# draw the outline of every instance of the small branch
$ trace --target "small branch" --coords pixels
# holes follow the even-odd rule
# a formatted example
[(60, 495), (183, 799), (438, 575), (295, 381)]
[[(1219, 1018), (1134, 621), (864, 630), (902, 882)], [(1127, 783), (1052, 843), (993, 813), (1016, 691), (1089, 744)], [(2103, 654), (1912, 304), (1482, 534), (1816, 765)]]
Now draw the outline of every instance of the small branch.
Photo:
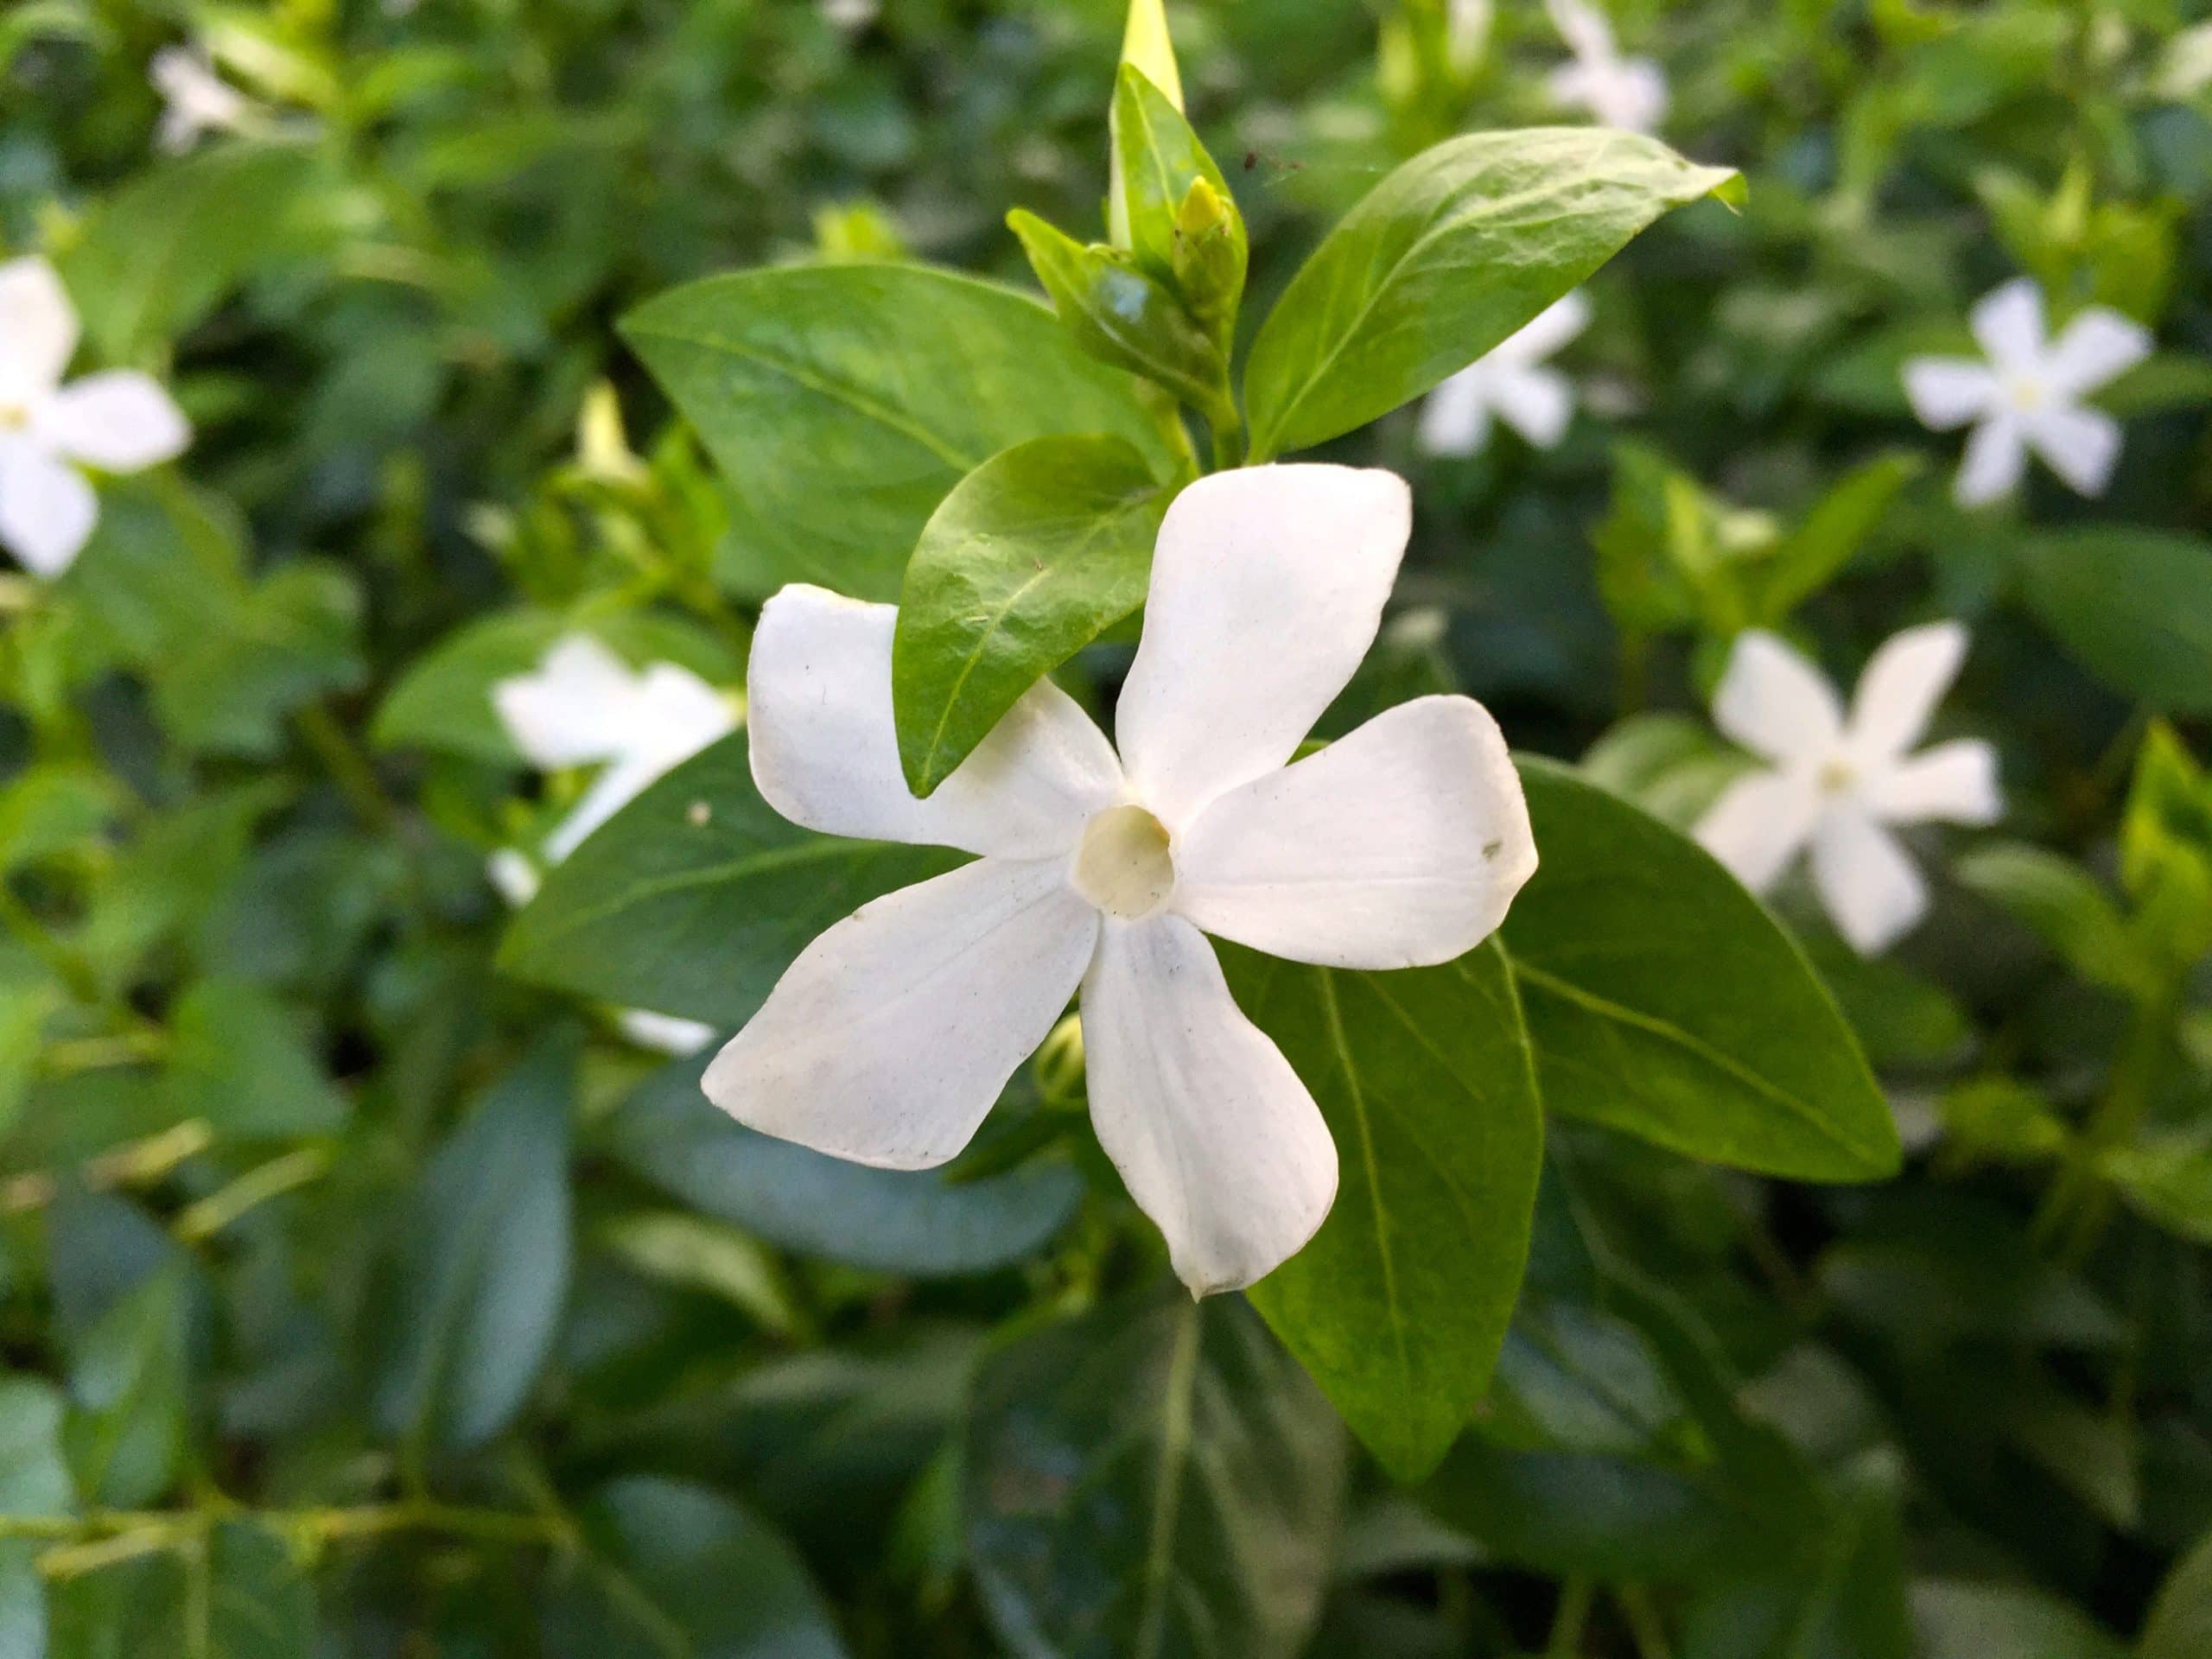
[(177, 1237), (187, 1243), (196, 1243), (217, 1234), (260, 1205), (323, 1176), (332, 1166), (332, 1153), (324, 1146), (301, 1147), (245, 1173), (209, 1195), (187, 1206), (177, 1217), (173, 1227)]
[[(205, 1120), (195, 1118), (184, 1121), (155, 1135), (104, 1153), (75, 1167), (74, 1174), (86, 1186), (97, 1190), (144, 1185), (162, 1179), (179, 1164), (205, 1150), (214, 1140), (213, 1130)], [(0, 1214), (39, 1210), (54, 1200), (65, 1172), (35, 1171), (15, 1176), (0, 1185)]]
[(301, 708), (295, 715), (296, 726), (310, 749), (314, 751), (337, 787), (365, 821), (378, 827), (388, 826), (398, 815), (397, 807), (385, 790), (374, 767), (326, 703), (315, 701)]

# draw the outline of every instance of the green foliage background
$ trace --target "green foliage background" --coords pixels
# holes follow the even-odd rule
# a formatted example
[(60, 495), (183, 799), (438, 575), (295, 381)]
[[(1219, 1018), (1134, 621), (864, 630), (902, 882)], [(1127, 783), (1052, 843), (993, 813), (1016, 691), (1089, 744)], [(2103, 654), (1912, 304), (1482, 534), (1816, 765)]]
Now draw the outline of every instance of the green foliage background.
[[(1173, 315), (1176, 268), (1145, 270), (1160, 326), (1131, 344), (1089, 316), (1123, 15), (1111, 0), (887, 0), (880, 11), (778, 0), (27, 0), (0, 14), (0, 251), (52, 257), (85, 317), (86, 363), (156, 370), (196, 428), (181, 462), (103, 486), (99, 528), (67, 576), (0, 588), (0, 1656), (1250, 1656), (1637, 1655), (1637, 1659), (2203, 1659), (2212, 1644), (2212, 26), (2180, 0), (1622, 3), (1614, 27), (1669, 73), (1669, 143), (1749, 183), (1733, 212), (1671, 157), (1622, 162), (1670, 212), (1589, 282), (1597, 321), (1567, 354), (1586, 406), (1560, 448), (1427, 457), (1384, 351), (1326, 395), (1284, 392), (1327, 324), (1292, 280), (1310, 251), (1352, 265), (1414, 211), (1463, 213), (1439, 261), (1493, 267), (1478, 133), (1550, 124), (1559, 36), (1535, 4), (1193, 0), (1172, 16), (1188, 111), (1241, 215), (1252, 276), (1241, 311)], [(1481, 696), (1531, 760), (1524, 769), (1546, 867), (1496, 942), (1443, 969), (1362, 976), (1229, 955), (1236, 993), (1307, 1078), (1348, 1154), (1338, 1217), (1254, 1294), (1190, 1303), (1084, 1124), (1079, 1054), (1050, 1043), (955, 1166), (912, 1176), (839, 1165), (733, 1126), (616, 1017), (637, 1006), (735, 1028), (802, 944), (863, 898), (945, 867), (936, 852), (854, 843), (798, 875), (756, 853), (807, 842), (752, 793), (741, 735), (649, 789), (512, 918), (484, 863), (556, 823), (582, 780), (525, 773), (487, 698), (569, 630), (737, 685), (756, 605), (786, 579), (908, 603), (950, 639), (979, 523), (1117, 514), (1128, 531), (1066, 580), (1031, 649), (1096, 707), (1126, 664), (1160, 476), (1187, 438), (1083, 347), (1218, 399), (1237, 361), (1257, 448), (1391, 466), (1414, 483), (1416, 538), (1382, 641), (1323, 732), (1436, 690)], [(1975, 630), (1943, 728), (1999, 743), (2009, 810), (2001, 830), (1928, 839), (1935, 913), (1891, 956), (1857, 958), (1794, 887), (1766, 914), (1679, 835), (1739, 765), (1701, 713), (1731, 636), (1778, 627), (1847, 679), (1884, 637), (1938, 615)], [(2086, 502), (2044, 475), (1996, 510), (1951, 503), (1957, 443), (1910, 423), (1898, 363), (1962, 345), (1969, 303), (2015, 273), (2154, 327), (2158, 353), (2107, 394), (2127, 445), (2109, 493)], [(929, 422), (911, 449), (701, 353), (702, 336), (751, 326), (910, 374)], [(262, 132), (157, 155), (152, 54), (194, 39), (270, 112)], [(1419, 357), (1467, 361), (1529, 308), (1449, 286), (1408, 311)], [(990, 722), (973, 709), (901, 733), (910, 778), (928, 788)], [(1032, 289), (1026, 242), (1080, 326), (912, 259)], [(1116, 131), (1173, 150), (1173, 127), (1125, 80)]]

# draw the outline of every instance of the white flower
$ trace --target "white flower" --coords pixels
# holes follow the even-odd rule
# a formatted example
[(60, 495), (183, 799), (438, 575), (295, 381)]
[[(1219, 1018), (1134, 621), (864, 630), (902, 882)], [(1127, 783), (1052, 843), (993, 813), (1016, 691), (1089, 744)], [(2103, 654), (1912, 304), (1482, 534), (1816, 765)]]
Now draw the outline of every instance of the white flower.
[(539, 868), (525, 852), (513, 847), (497, 850), (486, 860), (486, 876), (496, 891), (512, 906), (519, 907), (529, 903), (539, 891), (543, 878)]
[(1609, 23), (1600, 10), (1581, 0), (1547, 0), (1552, 20), (1573, 54), (1574, 61), (1554, 70), (1547, 82), (1553, 99), (1564, 105), (1588, 110), (1600, 125), (1635, 132), (1655, 133), (1668, 111), (1669, 92), (1663, 73), (1653, 59), (1620, 57)]
[(1093, 1125), (1135, 1198), (1165, 1233), (1177, 1273), (1198, 1294), (1249, 1285), (1303, 1246), (1327, 1213), (1338, 1184), (1335, 1147), (1316, 1104), (1272, 1042), (1238, 1011), (1206, 933), (1301, 962), (1374, 970), (1448, 962), (1489, 935), (1536, 863), (1522, 793), (1495, 721), (1464, 696), (1426, 696), (1389, 710), (1317, 754), (1286, 765), (1372, 643), (1410, 528), (1410, 496), (1393, 474), (1321, 465), (1278, 465), (1217, 474), (1191, 485), (1173, 501), (1158, 536), (1143, 634), (1115, 714), (1120, 753), (1065, 692), (1040, 680), (932, 796), (912, 797), (899, 771), (890, 688), (895, 610), (793, 585), (769, 601), (756, 632), (748, 679), (753, 774), (766, 800), (793, 822), (828, 834), (951, 846), (981, 856), (951, 873), (873, 901), (813, 941), (704, 1076), (707, 1095), (749, 1126), (849, 1160), (893, 1169), (941, 1165), (966, 1144), (1014, 1069), (1046, 1037), (1078, 988)]
[(2085, 397), (2150, 354), (2152, 337), (2145, 328), (2112, 309), (2094, 306), (2077, 314), (2055, 341), (2047, 344), (2044, 296), (2033, 280), (2018, 277), (1978, 301), (1970, 315), (1971, 328), (1987, 360), (1938, 357), (1913, 358), (1902, 366), (1904, 388), (1916, 417), (1932, 430), (1975, 423), (1955, 487), (1955, 499), (1967, 506), (1989, 502), (2015, 489), (2024, 474), (2027, 451), (2033, 449), (2070, 488), (2089, 497), (2103, 493), (2122, 446), (2120, 425), (2109, 414), (2084, 405)]
[(638, 1046), (673, 1056), (689, 1056), (700, 1052), (720, 1034), (715, 1027), (703, 1022), (641, 1009), (628, 1009), (619, 1014), (618, 1024), (624, 1035)]
[(97, 520), (99, 503), (92, 486), (71, 462), (118, 473), (135, 471), (175, 457), (189, 442), (189, 426), (166, 392), (149, 377), (134, 372), (106, 371), (60, 385), (79, 336), (77, 317), (52, 267), (41, 257), (22, 257), (0, 264), (0, 539), (26, 567), (43, 576), (59, 575), (74, 561)]
[(592, 765), (603, 767), (572, 814), (546, 840), (543, 850), (546, 863), (557, 863), (639, 792), (680, 762), (735, 728), (740, 716), (731, 701), (689, 670), (665, 661), (637, 671), (588, 634), (570, 634), (554, 645), (534, 672), (501, 681), (492, 689), (493, 705), (515, 746), (532, 765), (548, 771)]
[(1815, 668), (1775, 636), (1757, 630), (1739, 635), (1714, 696), (1713, 718), (1723, 732), (1774, 766), (1732, 784), (1695, 829), (1696, 837), (1754, 892), (1770, 888), (1801, 849), (1810, 843), (1814, 884), (1840, 933), (1861, 954), (1877, 953), (1910, 929), (1926, 911), (1926, 892), (1919, 874), (1887, 826), (1934, 820), (1973, 824), (1993, 823), (2002, 811), (1993, 749), (1983, 741), (1957, 739), (1910, 754), (1962, 663), (1969, 636), (1958, 623), (1941, 622), (1901, 632), (1878, 649), (1858, 683), (1847, 719), (1828, 683)]
[(204, 50), (172, 45), (156, 53), (149, 64), (149, 79), (165, 103), (156, 137), (156, 147), (173, 155), (188, 150), (210, 131), (247, 132), (261, 125), (259, 109), (243, 93), (219, 78)]
[(1585, 330), (1591, 317), (1588, 301), (1578, 289), (1561, 298), (1476, 362), (1440, 384), (1427, 397), (1421, 415), (1420, 438), (1422, 448), (1433, 454), (1465, 456), (1478, 453), (1487, 444), (1492, 416), (1505, 422), (1532, 444), (1547, 449), (1556, 445), (1565, 434), (1575, 407), (1573, 385), (1562, 372), (1546, 366), (1546, 360)]

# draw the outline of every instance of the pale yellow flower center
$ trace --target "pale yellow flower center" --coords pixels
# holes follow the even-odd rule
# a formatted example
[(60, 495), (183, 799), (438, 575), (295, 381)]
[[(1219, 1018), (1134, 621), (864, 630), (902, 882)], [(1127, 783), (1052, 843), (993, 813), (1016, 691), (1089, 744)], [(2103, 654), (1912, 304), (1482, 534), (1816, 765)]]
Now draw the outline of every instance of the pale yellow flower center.
[(0, 400), (0, 433), (17, 431), (26, 428), (29, 425), (30, 413), (29, 408), (22, 404)]
[(1823, 763), (1816, 777), (1817, 786), (1823, 794), (1833, 796), (1841, 794), (1851, 789), (1858, 780), (1858, 770), (1847, 760), (1836, 757)]
[(2050, 401), (2048, 389), (2040, 378), (2031, 374), (2014, 374), (2007, 378), (2005, 389), (2006, 397), (2015, 410), (2023, 414), (2028, 414), (2044, 407)]
[(1158, 911), (1173, 892), (1176, 878), (1167, 832), (1154, 816), (1138, 804), (1122, 804), (1099, 811), (1088, 821), (1074, 860), (1071, 880), (1083, 897), (1110, 915), (1132, 920)]

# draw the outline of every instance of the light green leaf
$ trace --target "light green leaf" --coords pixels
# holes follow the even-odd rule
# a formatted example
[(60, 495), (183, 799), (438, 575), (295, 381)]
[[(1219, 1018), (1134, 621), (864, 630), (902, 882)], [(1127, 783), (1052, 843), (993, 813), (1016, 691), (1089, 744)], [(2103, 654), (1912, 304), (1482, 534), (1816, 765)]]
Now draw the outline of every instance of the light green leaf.
[(1179, 72), (1167, 22), (1164, 0), (1130, 0), (1122, 50), (1122, 62), (1140, 71), (1179, 112), (1185, 101)]
[(1738, 187), (1732, 169), (1695, 167), (1653, 138), (1596, 128), (1550, 128), (1469, 135), (1435, 146), (1395, 169), (1333, 229), (1282, 294), (1255, 340), (1244, 380), (1255, 462), (1314, 445), (1361, 426), (1426, 391), (1484, 354), (1583, 281), (1666, 210)]
[(749, 538), (783, 576), (818, 582), (859, 598), (895, 600), (907, 557), (928, 516), (957, 480), (997, 452), (1032, 438), (1071, 432), (1119, 435), (1165, 466), (1171, 446), (1126, 377), (1085, 357), (1044, 307), (1008, 289), (927, 266), (850, 264), (755, 270), (697, 282), (656, 297), (626, 316), (621, 330), (698, 432), (733, 492), (740, 536)]
[(542, 1633), (549, 1659), (844, 1659), (846, 1650), (828, 1611), (791, 1544), (731, 1500), (702, 1486), (655, 1477), (631, 1476), (607, 1483), (578, 1512), (583, 1548), (556, 1557), (545, 1595)]
[(2024, 843), (1990, 843), (1975, 848), (1953, 862), (1952, 874), (1962, 885), (1999, 906), (2046, 940), (2072, 970), (2094, 983), (2124, 991), (2145, 984), (2147, 965), (2127, 932), (2126, 922), (2098, 882), (2088, 872), (2057, 854)]
[(2019, 566), (2023, 597), (2029, 607), (2069, 652), (2107, 684), (2162, 711), (2197, 715), (2212, 714), (2212, 543), (2159, 531), (2108, 525), (2041, 537), (2029, 543)]
[(745, 733), (739, 732), (702, 752), (647, 789), (551, 873), (539, 895), (511, 922), (500, 954), (501, 967), (519, 977), (620, 1004), (698, 1019), (733, 1031), (751, 1016), (790, 963), (817, 935), (870, 899), (944, 872), (962, 861), (945, 851), (818, 836), (785, 821), (761, 799), (752, 780)]
[(1223, 958), (1240, 1007), (1275, 1041), (1319, 1103), (1339, 1150), (1339, 1191), (1327, 1221), (1304, 1249), (1252, 1288), (1249, 1298), (1388, 1471), (1402, 1480), (1426, 1475), (1459, 1433), (1484, 1391), (1518, 1292), (1541, 1161), (1541, 1119), (1527, 1035), (1503, 953), (1493, 940), (1445, 966), (1387, 973), (1343, 972), (1225, 948)]
[(573, 1046), (555, 1037), (547, 1040), (488, 1090), (437, 1152), (404, 1211), (380, 1282), (372, 1416), (382, 1432), (457, 1451), (473, 1448), (495, 1435), (522, 1408), (550, 1345), (567, 1291), (570, 1249), (569, 1139), (575, 1084)]
[[(0, 1543), (0, 1659), (43, 1659), (48, 1652), (48, 1625), (43, 1586), (36, 1565), (37, 1547), (29, 1541), (18, 1540)], [(6, 59), (4, 24), (0, 24), (0, 67), (4, 67)]]
[(1236, 424), (1228, 389), (1226, 359), (1218, 342), (1198, 324), (1173, 290), (1137, 266), (1132, 256), (1103, 245), (1081, 244), (1031, 213), (1017, 209), (1006, 220), (1020, 239), (1036, 276), (1052, 300), (1059, 319), (1082, 349), (1097, 359), (1156, 383), (1204, 415), (1218, 430)]
[(1850, 562), (1878, 526), (1904, 486), (1924, 469), (1926, 462), (1915, 454), (1902, 453), (1878, 457), (1847, 473), (1822, 495), (1799, 524), (1781, 540), (1763, 563), (1758, 578), (1759, 623), (1769, 627), (1778, 623), (1800, 603), (1821, 589)]
[(304, 561), (275, 569), (234, 605), (220, 626), (156, 663), (154, 669), (155, 701), (164, 724), (182, 743), (196, 750), (266, 760), (282, 743), (281, 719), (319, 695), (358, 685), (367, 671), (358, 645), (364, 601), (353, 577), (335, 565)]
[(340, 1128), (348, 1114), (348, 1101), (334, 1089), (302, 1039), (297, 1018), (268, 990), (245, 980), (218, 977), (195, 982), (172, 1008), (164, 1079), (176, 1119), (203, 1118), (221, 1135), (251, 1139), (326, 1134)]
[(593, 1230), (592, 1241), (641, 1276), (718, 1298), (747, 1314), (768, 1332), (788, 1338), (801, 1323), (782, 1273), (771, 1253), (754, 1238), (723, 1224), (678, 1211), (632, 1211), (605, 1218)]
[(1922, 1659), (2126, 1659), (2126, 1649), (2057, 1597), (2026, 1586), (1956, 1580), (1923, 1580), (1912, 1586), (1910, 1602)]
[(1703, 1160), (1807, 1179), (1850, 1180), (1886, 1176), (1901, 1156), (1888, 1106), (1840, 1011), (1798, 948), (1736, 880), (1693, 842), (1554, 764), (1524, 758), (1520, 762), (1541, 864), (1513, 906), (1503, 931), (1536, 1053), (1542, 1097), (1549, 1109), (1585, 1116)]
[(893, 652), (893, 690), (902, 766), (915, 794), (927, 796), (966, 758), (1035, 681), (1144, 602), (1154, 541), (1171, 493), (1156, 482), (1142, 454), (1120, 438), (1065, 435), (1035, 440), (1005, 451), (969, 474), (946, 497), (925, 528), (906, 574)]
[(147, 1505), (162, 1495), (177, 1477), (188, 1449), (186, 1381), (187, 1351), (185, 1280), (181, 1268), (173, 1264), (156, 1271), (110, 1304), (73, 1348), (68, 1382), (72, 1408), (64, 1426), (64, 1442), (78, 1488), (93, 1503), (118, 1509)]
[(2139, 1659), (2197, 1659), (2212, 1650), (2212, 1534), (2209, 1534), (2170, 1572), (2154, 1602), (2140, 1637)]
[(1231, 335), (1249, 261), (1249, 235), (1224, 177), (1175, 104), (1135, 66), (1124, 63), (1117, 81), (1111, 112), (1118, 212), (1129, 228), (1125, 245), (1147, 274), (1175, 289), (1194, 315), (1225, 348)]
[(44, 1379), (19, 1376), (0, 1376), (0, 1514), (25, 1516), (63, 1516), (75, 1508), (74, 1485), (60, 1441), (65, 1402), (60, 1391)]
[(963, 1509), (970, 1560), (990, 1622), (1013, 1652), (1042, 1659), (1293, 1659), (1311, 1634), (1337, 1533), (1344, 1478), (1342, 1433), (1315, 1388), (1237, 1298), (1192, 1300), (1174, 1287), (1036, 1331), (995, 1351), (980, 1369), (963, 1445)]
[(2159, 1227), (2201, 1243), (2212, 1244), (2212, 1139), (2199, 1131), (2183, 1131), (2105, 1151), (2098, 1160), (2099, 1173), (2119, 1186), (2130, 1205)]
[(11, 873), (22, 866), (92, 842), (122, 808), (129, 797), (118, 780), (96, 766), (70, 761), (36, 762), (18, 772), (0, 791), (0, 873)]
[(868, 1168), (747, 1129), (707, 1100), (698, 1085), (707, 1057), (674, 1062), (646, 1080), (608, 1121), (606, 1130), (612, 1155), (629, 1169), (700, 1211), (737, 1224), (788, 1250), (868, 1270), (923, 1277), (952, 1276), (994, 1269), (1029, 1256), (1068, 1223), (1082, 1196), (1081, 1179), (1064, 1162), (1034, 1160), (1001, 1174), (969, 1179), (963, 1169), (969, 1154), (943, 1170), (900, 1172)]

